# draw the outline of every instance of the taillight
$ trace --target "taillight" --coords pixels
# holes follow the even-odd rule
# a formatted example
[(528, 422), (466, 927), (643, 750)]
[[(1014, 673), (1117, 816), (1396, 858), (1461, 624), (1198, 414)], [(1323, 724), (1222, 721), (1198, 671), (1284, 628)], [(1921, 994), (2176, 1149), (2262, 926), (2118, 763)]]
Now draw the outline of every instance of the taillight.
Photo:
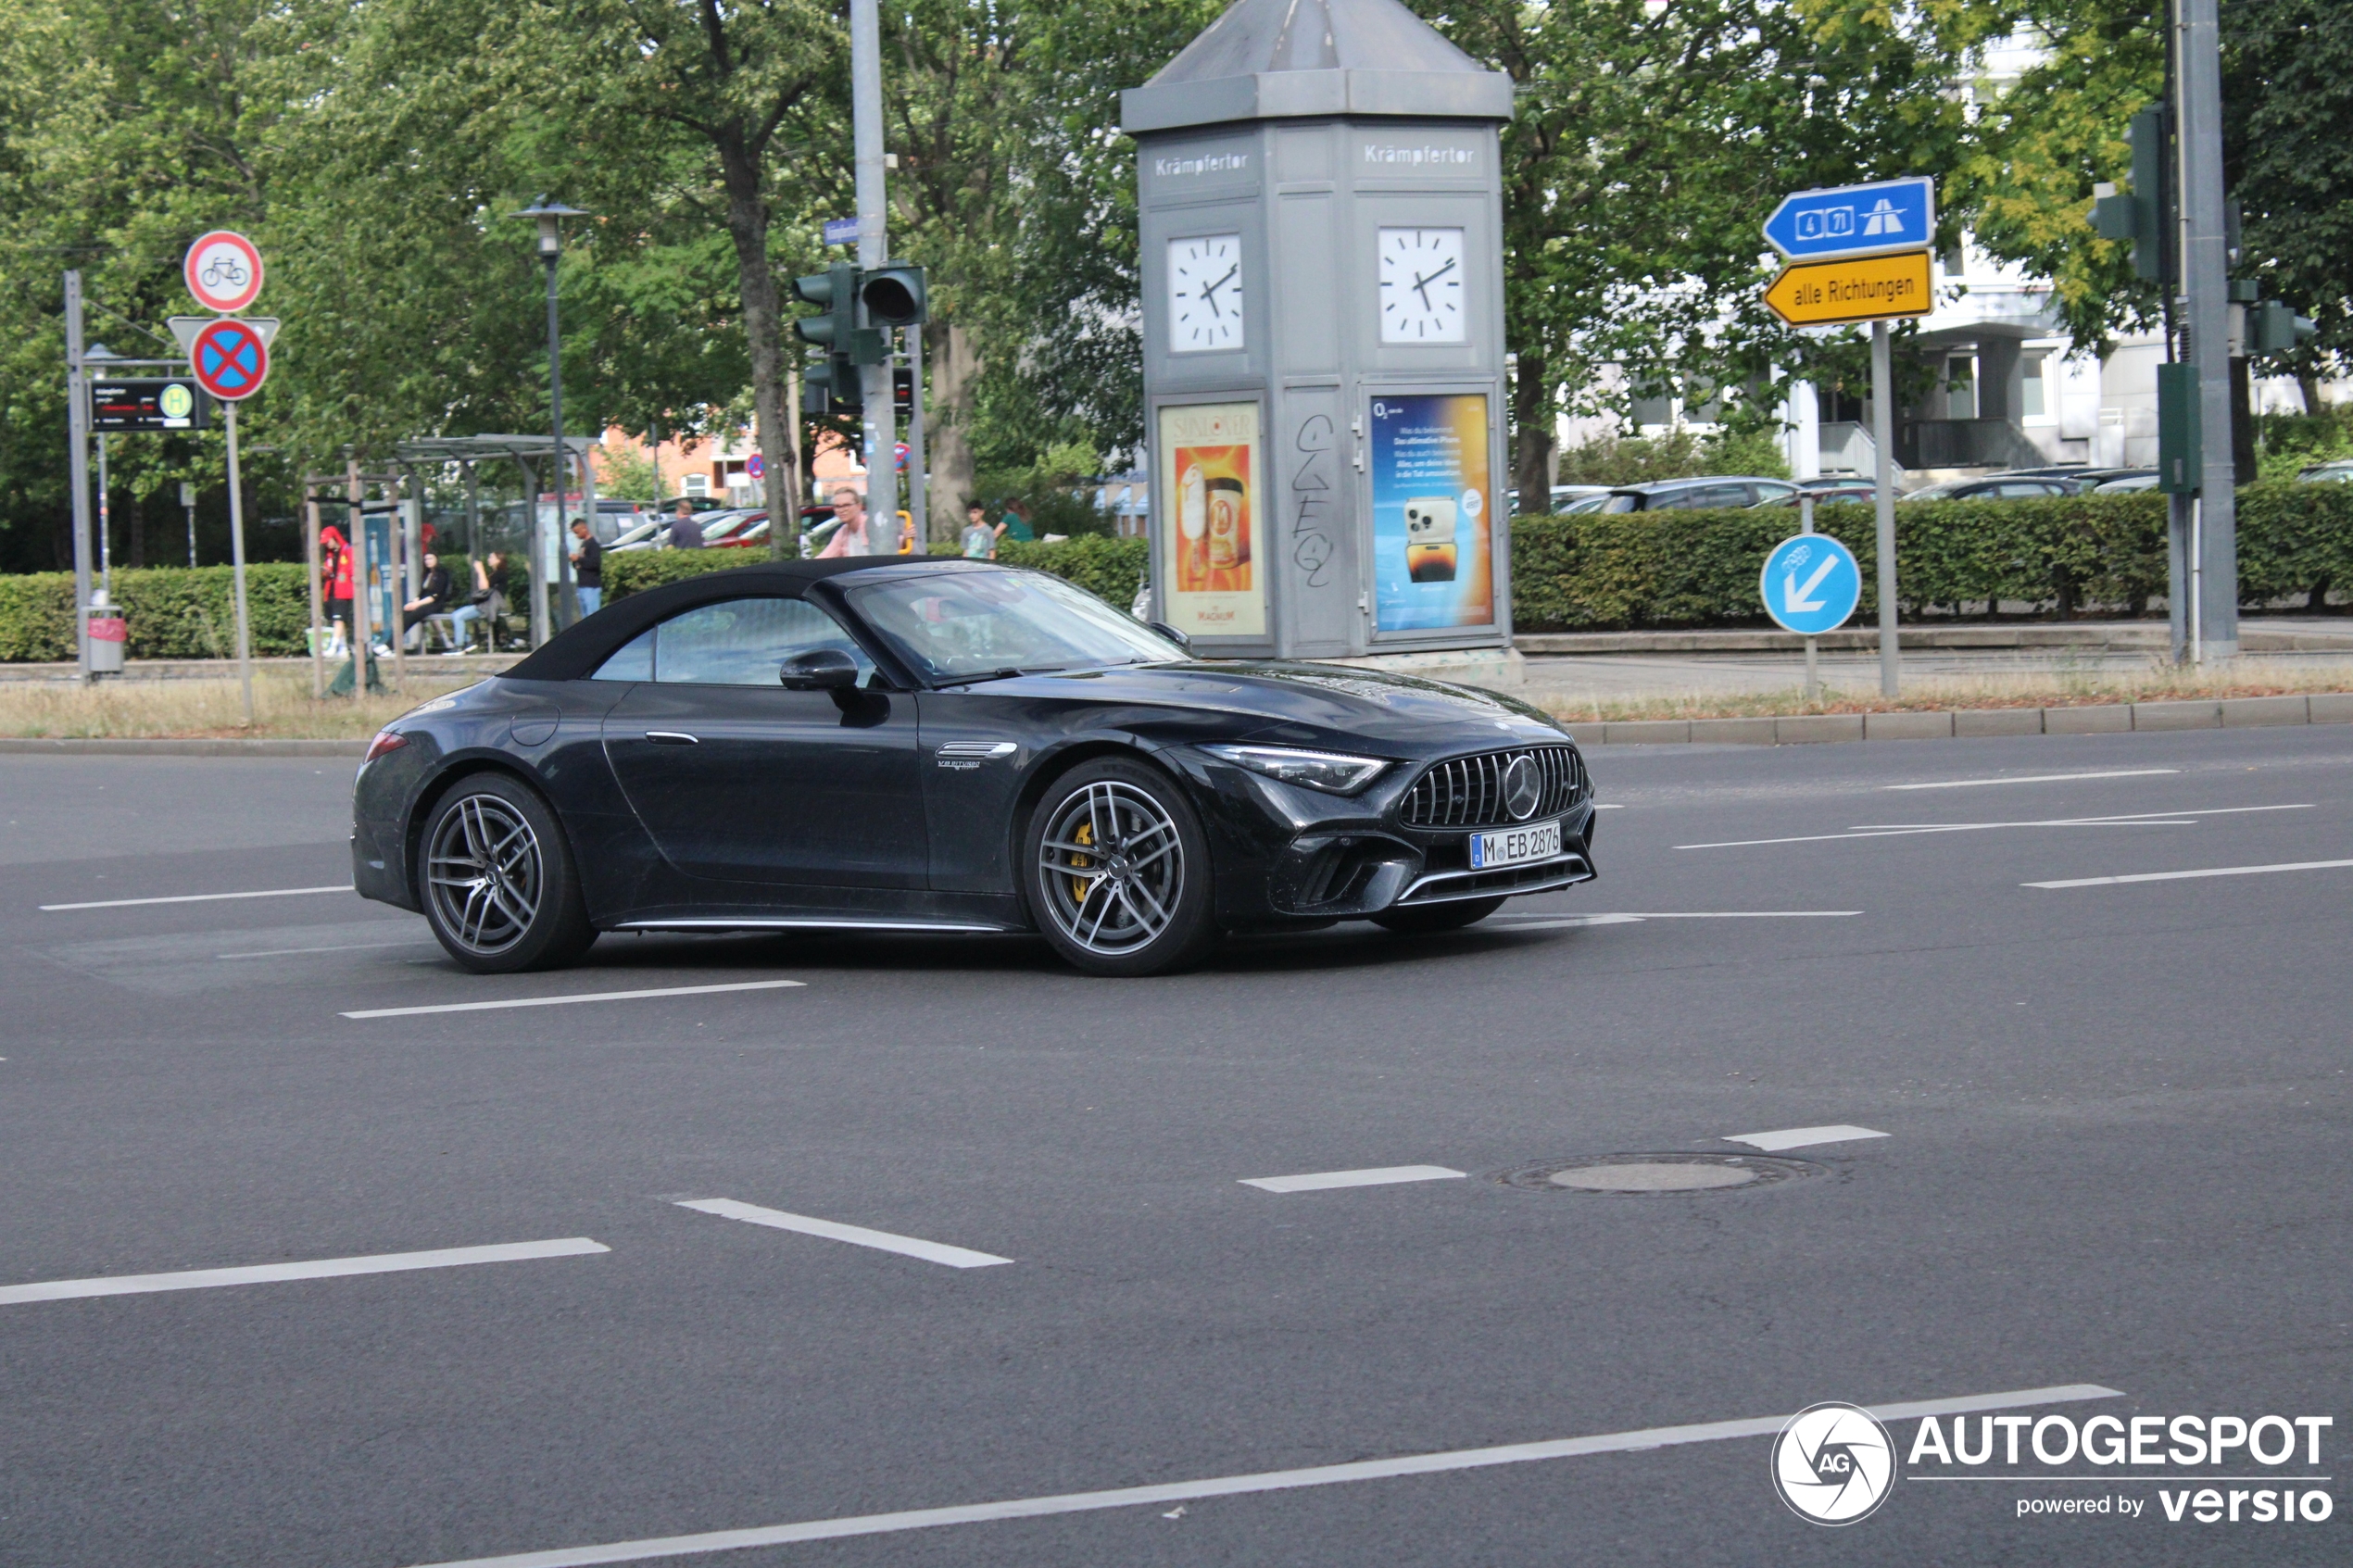
[(408, 744), (406, 735), (389, 728), (378, 733), (371, 741), (363, 759), (363, 766)]

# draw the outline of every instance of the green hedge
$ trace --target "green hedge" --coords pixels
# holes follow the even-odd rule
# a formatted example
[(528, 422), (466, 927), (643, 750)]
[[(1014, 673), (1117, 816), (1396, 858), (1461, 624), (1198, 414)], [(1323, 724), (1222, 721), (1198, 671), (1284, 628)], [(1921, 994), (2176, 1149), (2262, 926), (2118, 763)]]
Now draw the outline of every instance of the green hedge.
[[(235, 656), (233, 568), (222, 567), (118, 570), (113, 574), (115, 601), (122, 607), (127, 623), (129, 659), (206, 659)], [(77, 658), (71, 573), (53, 572), (0, 577), (0, 661), (65, 661)], [(305, 653), (305, 632), (309, 622), (307, 568), (302, 563), (254, 563), (247, 566), (247, 598), (252, 625), (252, 651), (258, 656)]]
[(1129, 608), (1147, 567), (1148, 543), (1143, 539), (1089, 535), (1051, 545), (1035, 542), (1001, 541), (996, 556), (999, 563), (1035, 568), (1066, 579), (1092, 592), (1122, 611)]
[(745, 547), (690, 550), (635, 550), (604, 555), (602, 565), (602, 581), (608, 603), (628, 596), (715, 571), (769, 563), (766, 550)]
[[(1797, 529), (1793, 510), (1775, 508), (1524, 517), (1515, 520), (1513, 537), (1515, 625), (1524, 631), (1687, 626), (1759, 621), (1758, 571), (1768, 550)], [(1896, 508), (1900, 613), (2019, 600), (2062, 612), (2139, 613), (2167, 591), (2166, 505), (2163, 495), (2148, 493), (2000, 502), (1908, 502)], [(2237, 493), (2241, 600), (2251, 605), (2313, 595), (2322, 603), (2331, 585), (2353, 588), (2353, 486), (2281, 483), (2253, 485)], [(1861, 617), (1876, 615), (1876, 532), (1872, 508), (1843, 505), (1818, 510), (1817, 526), (1854, 549), (1865, 577)]]

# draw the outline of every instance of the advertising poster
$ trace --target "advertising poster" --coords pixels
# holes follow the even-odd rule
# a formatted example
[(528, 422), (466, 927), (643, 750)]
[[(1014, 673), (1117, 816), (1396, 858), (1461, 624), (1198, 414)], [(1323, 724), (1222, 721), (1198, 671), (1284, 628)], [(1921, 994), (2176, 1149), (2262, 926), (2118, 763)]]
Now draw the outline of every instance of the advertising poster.
[(1259, 405), (1249, 402), (1164, 408), (1161, 410), (1158, 445), (1164, 519), (1161, 573), (1167, 622), (1190, 636), (1257, 636), (1266, 631), (1262, 462)]
[(1484, 394), (1429, 395), (1377, 395), (1370, 401), (1375, 577), (1378, 631), (1391, 632), (1493, 625), (1494, 618), (1491, 548), (1493, 494), (1490, 466), (1489, 399)]

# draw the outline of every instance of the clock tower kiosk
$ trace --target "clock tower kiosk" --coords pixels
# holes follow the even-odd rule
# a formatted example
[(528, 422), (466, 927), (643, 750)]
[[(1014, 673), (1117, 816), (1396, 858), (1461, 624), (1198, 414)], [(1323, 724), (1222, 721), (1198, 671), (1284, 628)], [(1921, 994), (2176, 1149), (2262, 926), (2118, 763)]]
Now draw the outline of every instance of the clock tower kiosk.
[(1139, 142), (1144, 389), (1153, 488), (1151, 534), (1154, 610), (1210, 654), (1340, 659), (1510, 646), (1509, 542), (1505, 478), (1499, 126), (1513, 114), (1510, 79), (1482, 68), (1395, 0), (1239, 0), (1144, 86), (1123, 93), (1122, 127)]

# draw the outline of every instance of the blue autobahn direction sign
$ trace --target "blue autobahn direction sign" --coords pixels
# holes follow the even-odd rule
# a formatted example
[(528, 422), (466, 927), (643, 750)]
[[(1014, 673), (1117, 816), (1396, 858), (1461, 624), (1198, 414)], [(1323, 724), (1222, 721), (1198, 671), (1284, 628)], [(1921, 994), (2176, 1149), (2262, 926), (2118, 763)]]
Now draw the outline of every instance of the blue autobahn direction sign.
[(1933, 181), (1923, 176), (1799, 193), (1786, 196), (1763, 227), (1766, 239), (1791, 260), (1813, 260), (1926, 247), (1932, 242), (1934, 222)]
[(1859, 602), (1861, 578), (1856, 558), (1842, 543), (1823, 533), (1802, 533), (1785, 540), (1768, 554), (1759, 583), (1768, 616), (1787, 630), (1813, 637), (1835, 629), (1852, 617)]

